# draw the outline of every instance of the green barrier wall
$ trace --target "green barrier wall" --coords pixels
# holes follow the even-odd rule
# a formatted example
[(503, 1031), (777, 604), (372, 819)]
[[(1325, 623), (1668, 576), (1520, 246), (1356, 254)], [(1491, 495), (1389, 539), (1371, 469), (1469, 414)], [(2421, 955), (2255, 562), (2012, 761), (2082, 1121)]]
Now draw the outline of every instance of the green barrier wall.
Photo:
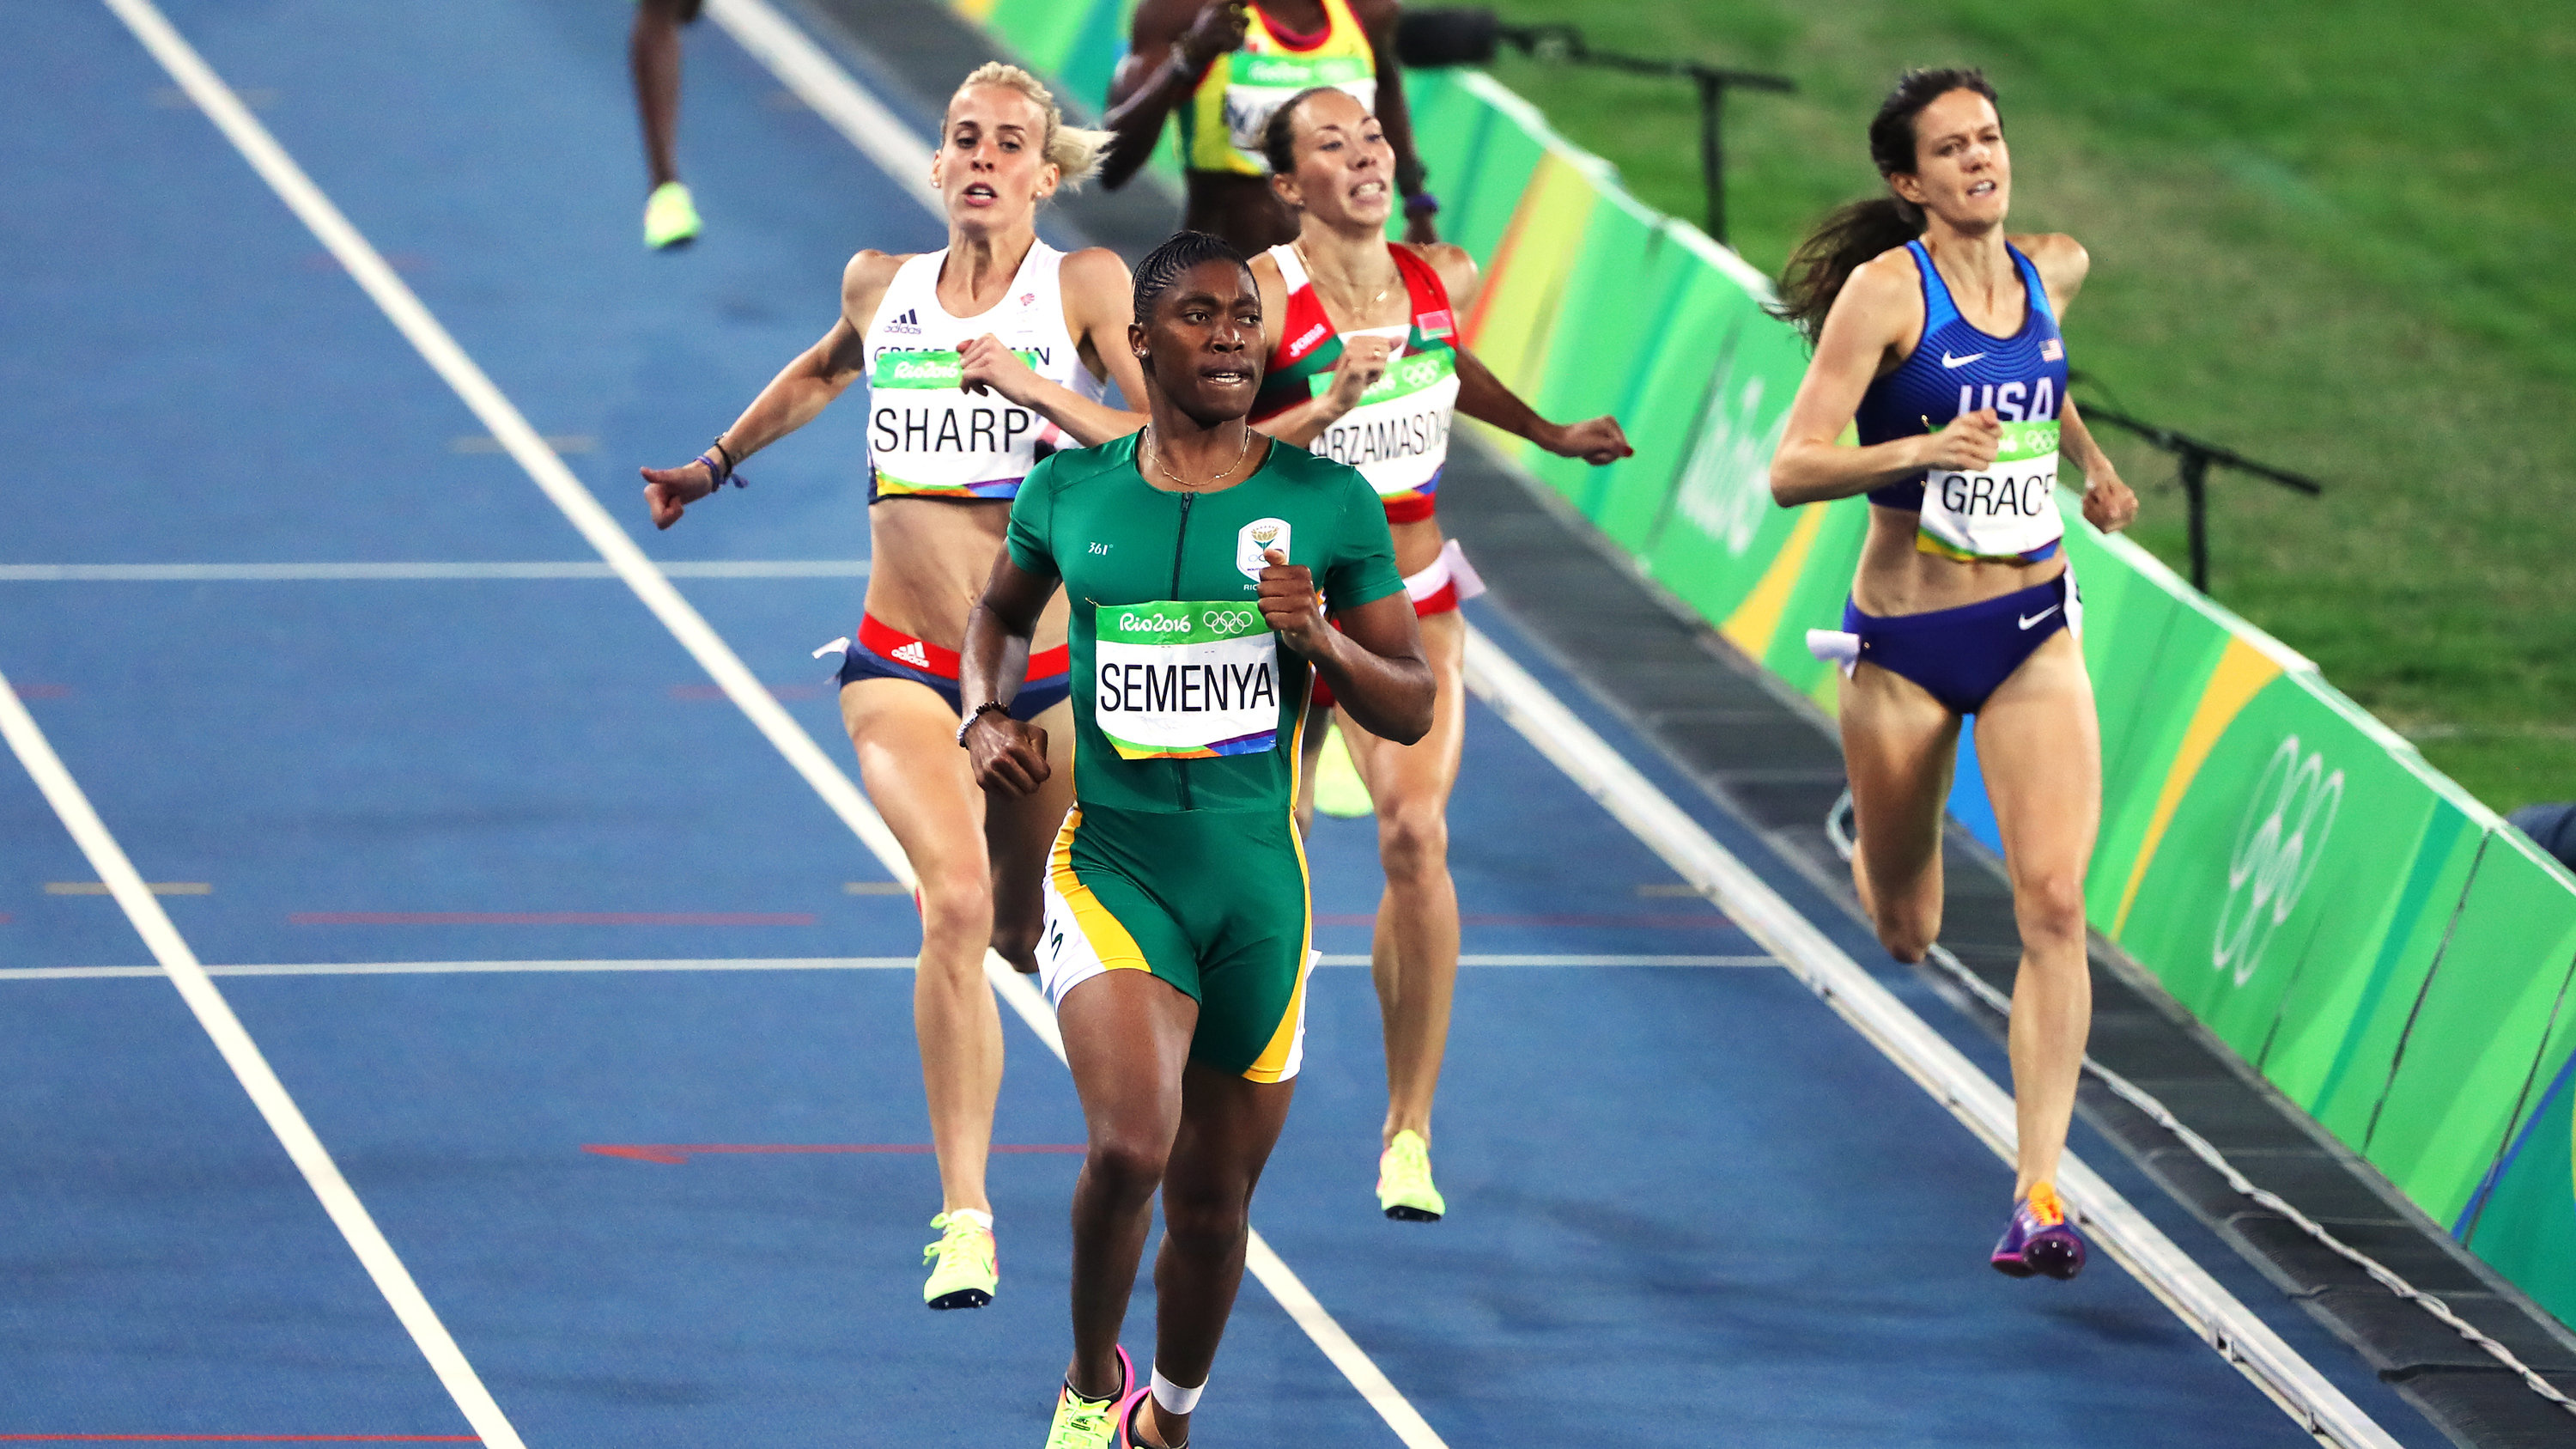
[[(2068, 551), (2085, 600), (2082, 642), (2099, 700), (2105, 774), (2102, 835), (2087, 883), (2088, 915), (2224, 1040), (2490, 1262), (2564, 1318), (2576, 1318), (2576, 1018), (2564, 1007), (2576, 966), (2576, 881), (2422, 761), (2411, 747), (2325, 683), (2307, 661), (2190, 589), (2141, 549), (2091, 530), (2068, 494)], [(1770, 502), (1766, 469), (1807, 357), (1802, 340), (1766, 313), (1769, 284), (1731, 253), (1626, 195), (1610, 167), (1558, 138), (1536, 109), (1479, 73), (1440, 71), (1406, 78), (1421, 154), (1442, 201), (1442, 233), (1477, 256), (1485, 284), (1462, 326), (1477, 355), (1550, 417), (1619, 416), (1638, 452), (1600, 470), (1485, 434), (1756, 660), (1832, 707), (1834, 676), (1805, 652), (1805, 629), (1836, 626), (1867, 519), (1861, 499), (1785, 512)], [(1119, 57), (1132, 0), (953, 0), (1079, 101), (1096, 107)]]

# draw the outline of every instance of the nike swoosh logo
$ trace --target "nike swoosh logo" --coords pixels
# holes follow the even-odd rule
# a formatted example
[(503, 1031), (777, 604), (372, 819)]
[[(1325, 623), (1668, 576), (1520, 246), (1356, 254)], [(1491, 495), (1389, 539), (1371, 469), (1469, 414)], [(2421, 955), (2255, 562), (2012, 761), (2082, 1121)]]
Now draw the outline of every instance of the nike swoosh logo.
[(1942, 359), (1942, 365), (1946, 368), (1956, 368), (1983, 358), (1986, 354), (1982, 352), (1961, 357), (1953, 357), (1945, 349)]
[(2038, 615), (2020, 618), (2019, 625), (2021, 630), (2027, 630), (2057, 611), (2062, 606), (2053, 606), (2043, 611)]

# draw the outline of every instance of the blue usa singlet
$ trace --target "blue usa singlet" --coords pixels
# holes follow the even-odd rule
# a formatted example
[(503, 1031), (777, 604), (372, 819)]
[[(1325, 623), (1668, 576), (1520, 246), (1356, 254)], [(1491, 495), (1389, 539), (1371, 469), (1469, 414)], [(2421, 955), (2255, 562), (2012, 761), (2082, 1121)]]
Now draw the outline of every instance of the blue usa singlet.
[(1908, 242), (1921, 277), (1925, 314), (1921, 339), (1900, 368), (1869, 385), (1855, 418), (1859, 442), (1865, 446), (1939, 430), (1959, 415), (1991, 407), (2003, 424), (2000, 448), (1990, 469), (1966, 473), (1940, 469), (1869, 493), (1873, 505), (1918, 512), (1917, 550), (1961, 560), (2029, 563), (2052, 557), (2064, 533), (2054, 494), (2058, 466), (2059, 416), (2069, 376), (2063, 341), (2036, 266), (2006, 243), (2026, 291), (2025, 321), (2012, 337), (1998, 338), (1975, 328), (1962, 317), (1923, 243)]

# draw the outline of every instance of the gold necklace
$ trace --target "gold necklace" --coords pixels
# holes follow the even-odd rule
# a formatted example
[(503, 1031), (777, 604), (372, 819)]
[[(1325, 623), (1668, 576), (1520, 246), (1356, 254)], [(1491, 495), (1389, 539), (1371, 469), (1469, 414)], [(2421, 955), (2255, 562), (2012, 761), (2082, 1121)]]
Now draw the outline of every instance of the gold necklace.
[[(1376, 305), (1387, 297), (1401, 277), (1401, 269), (1391, 269), (1392, 274), (1388, 282), (1364, 305), (1355, 310), (1354, 321), (1363, 321), (1372, 312)], [(1320, 283), (1320, 274), (1300, 241), (1291, 242), (1292, 250), (1296, 253), (1310, 278)]]
[(1212, 486), (1242, 464), (1248, 452), (1253, 432), (1247, 425), (1244, 429), (1244, 439), (1236, 460), (1204, 484), (1194, 484), (1174, 473), (1165, 465), (1158, 440), (1153, 437), (1150, 427), (1144, 429), (1146, 445), (1151, 449), (1154, 467), (1184, 492), (1196, 492)]

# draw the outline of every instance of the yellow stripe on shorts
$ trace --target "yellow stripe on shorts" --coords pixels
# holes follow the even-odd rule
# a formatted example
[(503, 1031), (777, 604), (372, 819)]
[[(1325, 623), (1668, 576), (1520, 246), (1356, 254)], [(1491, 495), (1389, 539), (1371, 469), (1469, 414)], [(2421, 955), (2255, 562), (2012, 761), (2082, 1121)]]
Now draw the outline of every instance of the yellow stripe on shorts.
[(1057, 836), (1051, 855), (1050, 881), (1074, 914), (1076, 925), (1103, 969), (1129, 969), (1151, 971), (1150, 964), (1130, 932), (1079, 878), (1072, 864), (1073, 843), (1083, 815), (1078, 805), (1070, 810)]

